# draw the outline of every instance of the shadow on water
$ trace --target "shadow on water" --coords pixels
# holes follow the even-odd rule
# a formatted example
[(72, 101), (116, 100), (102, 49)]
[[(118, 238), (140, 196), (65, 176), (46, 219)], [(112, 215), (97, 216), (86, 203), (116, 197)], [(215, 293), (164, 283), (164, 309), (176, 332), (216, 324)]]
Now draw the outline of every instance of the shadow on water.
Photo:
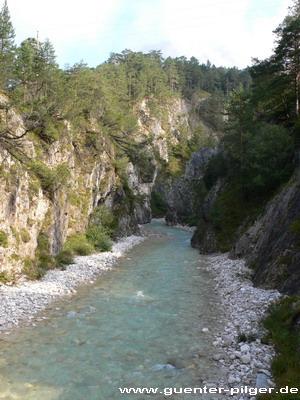
[[(78, 294), (67, 300), (61, 301), (43, 314), (48, 318), (33, 328), (18, 329), (1, 347), (0, 374), (1, 378), (0, 399), (63, 400), (141, 399), (146, 398), (161, 399), (174, 397), (161, 394), (151, 395), (121, 394), (118, 388), (133, 387), (149, 388), (186, 387), (201, 387), (202, 380), (217, 373), (216, 365), (210, 360), (213, 350), (211, 334), (201, 332), (202, 327), (208, 327), (212, 330), (218, 328), (218, 299), (214, 293), (211, 277), (201, 269), (201, 261), (198, 252), (190, 247), (191, 233), (165, 226), (159, 222), (148, 225), (151, 234), (149, 239), (137, 246), (93, 285), (80, 288)], [(195, 395), (176, 394), (176, 399), (199, 398)]]

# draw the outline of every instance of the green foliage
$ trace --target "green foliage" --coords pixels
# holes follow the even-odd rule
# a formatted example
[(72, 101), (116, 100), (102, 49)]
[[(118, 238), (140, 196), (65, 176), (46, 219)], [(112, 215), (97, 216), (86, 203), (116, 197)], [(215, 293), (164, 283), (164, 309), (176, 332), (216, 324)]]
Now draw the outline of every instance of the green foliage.
[(23, 268), (23, 272), (27, 277), (28, 279), (32, 280), (39, 279), (45, 275), (47, 271), (56, 267), (55, 261), (54, 257), (50, 255), (50, 244), (49, 239), (47, 234), (40, 232), (37, 239), (37, 247), (35, 253), (35, 259), (30, 259), (29, 257), (25, 258)]
[(97, 207), (96, 207), (90, 216), (90, 224), (100, 225), (101, 224), (108, 234), (108, 235), (112, 235), (114, 230), (115, 229), (117, 225), (117, 221), (115, 217), (111, 211), (105, 205), (101, 205)]
[(142, 151), (136, 151), (131, 153), (129, 157), (132, 163), (139, 168), (139, 175), (142, 182), (152, 182), (154, 175), (156, 167), (152, 154), (145, 150), (140, 150)]
[(0, 283), (4, 284), (11, 283), (15, 281), (15, 277), (11, 275), (6, 271), (1, 271), (0, 274)]
[(37, 267), (46, 270), (53, 269), (55, 266), (54, 260), (50, 253), (50, 244), (49, 239), (47, 234), (41, 232), (38, 236), (37, 241), (37, 246), (35, 254), (36, 259), (35, 260)]
[(152, 217), (155, 218), (161, 218), (165, 216), (167, 211), (167, 205), (163, 198), (162, 197), (156, 190), (152, 190), (151, 195), (151, 207)]
[(216, 236), (218, 247), (220, 250), (225, 252), (230, 250), (235, 240), (238, 228), (243, 224), (245, 228), (255, 221), (256, 217), (262, 212), (266, 203), (269, 199), (271, 195), (264, 194), (260, 196), (254, 196), (248, 199), (247, 199), (239, 192), (239, 187), (233, 183), (227, 185), (217, 197), (208, 216), (210, 222), (212, 223), (216, 230)]
[(293, 141), (286, 129), (280, 126), (276, 126), (265, 124), (260, 124), (255, 133), (250, 140), (245, 151), (244, 162), (241, 171), (243, 178), (243, 189), (247, 195), (259, 192), (268, 192), (273, 190), (290, 177), (293, 170)]
[(208, 190), (216, 183), (218, 179), (225, 176), (227, 171), (227, 166), (226, 161), (224, 155), (224, 153), (220, 152), (214, 156), (208, 163), (203, 180), (204, 180), (206, 187)]
[(59, 137), (60, 137), (58, 128), (55, 123), (55, 120), (51, 119), (49, 116), (45, 116), (44, 119), (37, 127), (34, 131), (40, 139), (49, 145), (50, 145), (59, 139)]
[(117, 226), (117, 221), (111, 211), (103, 205), (96, 208), (93, 212), (90, 217), (90, 221), (89, 225), (87, 229), (86, 236), (89, 242), (99, 251), (107, 251), (111, 250), (111, 246), (112, 244), (110, 239), (114, 232)]
[(79, 255), (84, 256), (92, 254), (95, 250), (92, 244), (89, 243), (87, 238), (85, 234), (77, 233), (76, 234), (70, 235), (67, 239), (64, 245), (63, 251), (69, 252), (69, 254), (74, 255)]
[[(272, 371), (277, 387), (299, 387), (300, 377), (300, 327), (299, 323), (300, 313), (300, 299), (298, 295), (291, 297), (284, 297), (270, 307), (268, 315), (264, 320), (264, 324), (268, 331), (268, 338), (274, 345), (277, 353), (272, 362)], [(284, 399), (295, 400), (300, 399), (300, 393), (296, 394), (277, 394), (265, 395), (260, 398), (271, 400)]]
[(197, 107), (197, 112), (199, 116), (204, 123), (215, 131), (219, 132), (224, 130), (224, 118), (223, 120), (225, 97), (222, 92), (216, 92), (212, 95), (207, 97), (201, 101), (199, 103)]
[(86, 235), (87, 238), (90, 243), (92, 243), (95, 248), (96, 249), (100, 251), (107, 251), (111, 250), (111, 243), (109, 235), (106, 229), (102, 225), (90, 224), (87, 230)]
[(27, 279), (32, 280), (40, 279), (41, 278), (45, 275), (46, 271), (45, 269), (41, 268), (35, 264), (34, 260), (33, 260), (28, 257), (26, 257), (24, 261), (23, 268), (22, 272), (26, 275)]
[(8, 247), (9, 242), (8, 241), (8, 235), (5, 231), (1, 230), (0, 231), (0, 247)]
[(291, 233), (295, 235), (298, 245), (300, 245), (300, 218), (299, 214), (298, 214), (295, 219), (291, 224), (289, 230)]
[(4, 4), (0, 13), (0, 88), (6, 90), (9, 88), (11, 80), (13, 76), (13, 70), (12, 66), (14, 65), (15, 57), (15, 42), (14, 44), (15, 33), (10, 19), (10, 15), (7, 4), (7, 1), (5, 0)]
[(293, 233), (294, 233), (298, 235), (300, 234), (300, 218), (299, 218), (292, 222), (292, 223), (290, 227), (290, 231)]
[(64, 269), (66, 265), (72, 264), (74, 260), (73, 257), (72, 252), (69, 250), (62, 250), (55, 258), (56, 268), (63, 269)]
[(21, 239), (23, 242), (24, 243), (28, 243), (31, 239), (30, 233), (24, 228), (20, 229), (20, 235)]
[(35, 176), (39, 179), (42, 189), (51, 199), (55, 191), (59, 189), (61, 186), (65, 184), (69, 176), (69, 168), (67, 164), (59, 164), (55, 170), (51, 169), (44, 164), (40, 162), (36, 161), (37, 162), (30, 162), (29, 170), (33, 172)]

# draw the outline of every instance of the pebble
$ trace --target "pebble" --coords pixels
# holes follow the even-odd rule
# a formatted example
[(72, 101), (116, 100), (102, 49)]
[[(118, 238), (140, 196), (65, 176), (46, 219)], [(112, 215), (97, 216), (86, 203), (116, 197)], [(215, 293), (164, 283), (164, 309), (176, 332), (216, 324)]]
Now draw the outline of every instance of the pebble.
[[(272, 376), (270, 369), (270, 364), (275, 352), (273, 347), (262, 343), (260, 338), (264, 336), (265, 331), (260, 322), (269, 305), (278, 299), (280, 295), (279, 291), (254, 288), (250, 279), (252, 273), (245, 265), (244, 260), (230, 260), (226, 254), (205, 257), (206, 264), (203, 268), (213, 274), (216, 291), (220, 298), (224, 323), (223, 330), (212, 334), (212, 343), (215, 349), (223, 352), (212, 355), (213, 360), (222, 362), (222, 370), (225, 374), (224, 387), (238, 387), (247, 386), (256, 387), (257, 383), (261, 384), (262, 378), (271, 388)], [(235, 393), (230, 400), (248, 399), (251, 397)], [(247, 337), (254, 337), (254, 341), (247, 343)], [(255, 400), (255, 396), (250, 399)]]
[(222, 359), (223, 355), (222, 357), (222, 354), (216, 354), (212, 356), (212, 358), (214, 361), (218, 361)]
[(248, 353), (241, 356), (241, 362), (244, 364), (249, 364), (251, 361), (251, 355)]
[(250, 346), (246, 344), (242, 345), (240, 349), (242, 353), (248, 353), (250, 350)]

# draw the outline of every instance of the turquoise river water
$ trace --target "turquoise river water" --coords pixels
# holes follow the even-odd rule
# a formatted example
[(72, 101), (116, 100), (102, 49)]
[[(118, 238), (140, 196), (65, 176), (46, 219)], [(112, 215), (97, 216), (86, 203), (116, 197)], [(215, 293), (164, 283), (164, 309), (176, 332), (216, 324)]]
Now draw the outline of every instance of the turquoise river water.
[[(148, 225), (151, 232), (150, 238), (138, 245), (110, 270), (100, 277), (96, 284), (80, 288), (74, 296), (57, 302), (42, 314), (48, 319), (37, 323), (35, 328), (20, 328), (1, 343), (0, 376), (0, 399), (11, 400), (105, 400), (123, 399), (127, 400), (156, 399), (198, 399), (200, 395), (160, 393), (167, 388), (201, 387), (202, 380), (217, 373), (217, 366), (210, 360), (213, 353), (211, 334), (200, 331), (206, 326), (212, 330), (218, 328), (219, 302), (213, 288), (211, 276), (200, 267), (204, 262), (198, 252), (190, 247), (191, 233), (154, 223)], [(159, 388), (158, 394), (121, 394), (119, 388)]]

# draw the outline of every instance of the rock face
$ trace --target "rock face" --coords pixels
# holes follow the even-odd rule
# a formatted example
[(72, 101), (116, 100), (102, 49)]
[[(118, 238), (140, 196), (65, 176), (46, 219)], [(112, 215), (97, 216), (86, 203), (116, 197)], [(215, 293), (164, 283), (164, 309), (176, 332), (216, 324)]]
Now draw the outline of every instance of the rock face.
[(215, 150), (209, 147), (205, 147), (194, 152), (186, 165), (184, 174), (179, 178), (172, 181), (170, 180), (166, 182), (160, 179), (157, 180), (155, 187), (162, 197), (167, 205), (167, 213), (165, 218), (168, 225), (184, 224), (188, 223), (189, 224), (198, 222), (201, 212), (201, 206), (199, 203), (199, 195), (197, 192), (201, 189), (197, 186), (201, 184), (201, 179), (204, 175), (206, 167), (209, 161), (215, 155)]
[(208, 217), (217, 196), (223, 187), (223, 183), (220, 178), (215, 184), (209, 191), (206, 196), (201, 207), (201, 213), (199, 217), (199, 221), (195, 232), (191, 240), (192, 247), (199, 249), (201, 253), (205, 254), (209, 254), (214, 253), (218, 251), (216, 239), (216, 233), (214, 228), (212, 224), (208, 221)]
[(300, 169), (298, 168), (291, 179), (280, 192), (268, 204), (264, 212), (256, 221), (238, 240), (230, 254), (231, 257), (236, 258), (245, 257), (248, 266), (256, 270), (253, 278), (254, 284), (266, 288), (276, 288), (285, 293), (291, 294), (299, 291), (300, 285), (300, 254), (299, 250), (300, 240)]
[[(116, 235), (121, 236), (136, 234), (139, 229), (138, 224), (150, 222), (151, 218), (150, 197), (161, 163), (168, 164), (170, 148), (179, 144), (182, 136), (187, 135), (192, 138), (192, 129), (200, 122), (190, 115), (191, 104), (182, 99), (177, 98), (162, 106), (161, 116), (152, 114), (146, 100), (138, 104), (136, 112), (138, 125), (135, 139), (136, 143), (146, 142), (141, 151), (132, 152), (128, 158), (120, 161), (117, 151), (110, 139), (103, 136), (101, 146), (85, 143), (85, 131), (78, 135), (78, 127), (74, 128), (69, 121), (61, 121), (59, 138), (50, 143), (43, 142), (33, 131), (17, 142), (18, 151), (14, 152), (11, 145), (2, 141), (0, 145), (0, 271), (6, 271), (12, 274), (19, 274), (27, 260), (34, 259), (40, 235), (46, 235), (49, 245), (50, 254), (56, 255), (60, 252), (67, 237), (73, 234), (85, 232), (92, 212), (98, 205), (104, 205), (117, 216), (118, 224)], [(24, 121), (18, 111), (9, 106), (9, 99), (0, 93), (0, 123), (6, 124), (11, 132), (18, 136), (22, 135), (25, 131)], [(197, 165), (208, 157), (212, 150), (207, 150), (192, 159), (187, 169), (185, 179), (196, 173)], [(97, 132), (102, 128), (95, 125), (90, 128)]]
[[(300, 254), (299, 250), (300, 242), (300, 169), (298, 160), (298, 165), (291, 179), (266, 206), (264, 211), (251, 226), (247, 226), (247, 221), (241, 225), (236, 234), (237, 239), (230, 253), (232, 259), (245, 258), (247, 264), (254, 272), (253, 281), (255, 285), (268, 289), (275, 288), (284, 293), (291, 294), (297, 293), (300, 288)], [(192, 246), (199, 249), (202, 254), (214, 253), (219, 251), (216, 239), (216, 230), (208, 217), (217, 196), (224, 188), (224, 183), (220, 178), (208, 192), (201, 206), (201, 212), (196, 230), (192, 238)]]

